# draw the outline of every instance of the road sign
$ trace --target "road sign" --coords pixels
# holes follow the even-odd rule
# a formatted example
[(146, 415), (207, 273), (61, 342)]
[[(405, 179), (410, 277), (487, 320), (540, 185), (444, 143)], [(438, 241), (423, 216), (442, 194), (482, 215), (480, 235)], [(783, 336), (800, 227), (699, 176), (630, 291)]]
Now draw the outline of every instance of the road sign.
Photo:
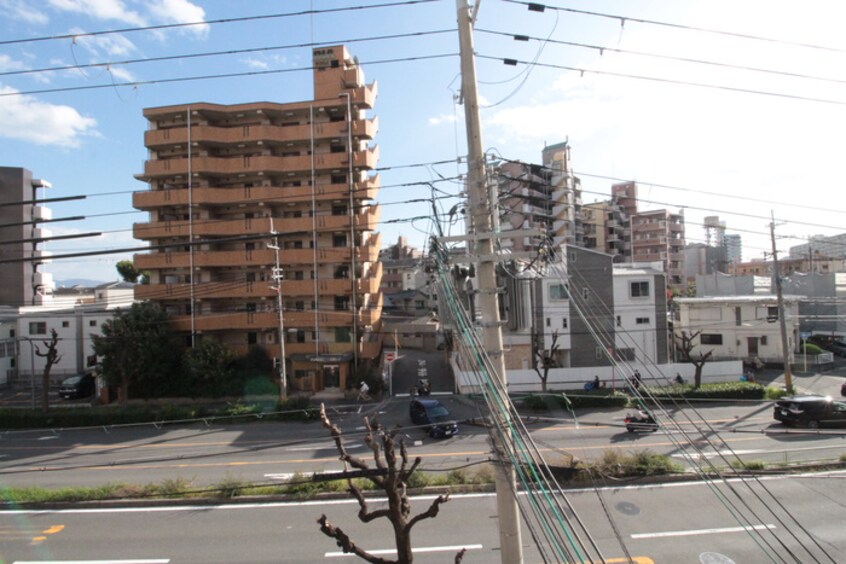
[(385, 362), (393, 362), (396, 358), (396, 353), (392, 351), (390, 351), (384, 353), (384, 358)]

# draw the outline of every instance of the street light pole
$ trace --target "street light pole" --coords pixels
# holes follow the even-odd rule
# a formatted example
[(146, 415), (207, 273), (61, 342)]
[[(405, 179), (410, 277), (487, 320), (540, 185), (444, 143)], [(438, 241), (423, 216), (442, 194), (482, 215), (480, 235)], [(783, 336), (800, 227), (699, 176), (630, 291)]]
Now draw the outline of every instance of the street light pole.
[(287, 400), (287, 381), (285, 351), (285, 339), (283, 309), (281, 286), (284, 275), (280, 265), (278, 236), (277, 232), (273, 229), (273, 219), (271, 216), (271, 234), (273, 237), (273, 244), (267, 247), (275, 251), (275, 267), (273, 270), (271, 278), (275, 281), (275, 286), (270, 288), (276, 290), (277, 296), (278, 322), (279, 322), (278, 335), (280, 350), (279, 368), (280, 386), (280, 399)]

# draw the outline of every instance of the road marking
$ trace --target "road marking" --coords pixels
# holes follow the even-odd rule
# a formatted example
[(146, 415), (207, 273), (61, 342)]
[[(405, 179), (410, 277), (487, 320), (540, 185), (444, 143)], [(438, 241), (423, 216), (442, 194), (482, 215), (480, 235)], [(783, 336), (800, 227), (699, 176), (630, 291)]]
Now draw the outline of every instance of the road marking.
[[(417, 554), (437, 552), (458, 551), (463, 549), (470, 550), (478, 550), (482, 548), (482, 544), (474, 544), (472, 545), (465, 545), (413, 548), (412, 550), (413, 554)], [(327, 558), (344, 557), (357, 557), (354, 553), (334, 552), (328, 552), (323, 556)], [(368, 553), (375, 555), (396, 555), (396, 549), (384, 549), (380, 550), (368, 550)]]
[(171, 559), (140, 559), (120, 560), (110, 559), (108, 560), (85, 560), (63, 561), (48, 560), (42, 561), (13, 561), (12, 564), (168, 564)]
[(740, 527), (719, 528), (694, 530), (672, 531), (653, 533), (634, 534), (630, 535), (632, 539), (665, 538), (672, 537), (690, 536), (716, 534), (756, 531), (763, 530), (771, 530), (777, 528), (772, 524), (760, 525)]
[(698, 453), (694, 453), (689, 455), (681, 454), (671, 454), (670, 457), (698, 459), (701, 455), (707, 458), (718, 456), (725, 456), (755, 454), (770, 453), (768, 454), (789, 453), (801, 451), (820, 450), (830, 450), (836, 448), (829, 445), (820, 445), (816, 446), (783, 449), (776, 449), (778, 450), (768, 449), (736, 450), (737, 451), (723, 450), (716, 452)]

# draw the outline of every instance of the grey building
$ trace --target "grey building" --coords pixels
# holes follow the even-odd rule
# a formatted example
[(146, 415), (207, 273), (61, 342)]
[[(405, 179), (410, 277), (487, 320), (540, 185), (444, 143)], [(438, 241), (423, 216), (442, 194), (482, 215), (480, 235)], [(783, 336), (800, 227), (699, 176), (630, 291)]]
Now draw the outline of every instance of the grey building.
[(48, 262), (49, 253), (43, 249), (45, 244), (33, 241), (50, 236), (50, 231), (42, 227), (42, 222), (52, 218), (50, 209), (38, 204), (38, 200), (43, 197), (38, 191), (50, 188), (50, 182), (34, 178), (29, 170), (16, 167), (0, 167), (0, 256), (4, 259), (23, 259), (19, 262), (5, 263), (0, 270), (0, 305), (15, 307), (41, 304), (44, 297), (52, 293), (54, 284), (51, 275), (43, 271), (43, 265)]

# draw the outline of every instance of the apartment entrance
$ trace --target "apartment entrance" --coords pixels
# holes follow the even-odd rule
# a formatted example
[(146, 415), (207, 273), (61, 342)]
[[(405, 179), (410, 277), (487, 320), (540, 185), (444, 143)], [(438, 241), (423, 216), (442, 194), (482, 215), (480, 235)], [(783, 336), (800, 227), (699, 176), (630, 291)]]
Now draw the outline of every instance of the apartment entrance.
[(748, 356), (753, 357), (757, 357), (759, 350), (759, 337), (748, 337), (747, 340), (748, 352)]
[(323, 386), (324, 390), (333, 389), (340, 389), (340, 365), (333, 365), (327, 364), (323, 366), (322, 374), (323, 372)]

